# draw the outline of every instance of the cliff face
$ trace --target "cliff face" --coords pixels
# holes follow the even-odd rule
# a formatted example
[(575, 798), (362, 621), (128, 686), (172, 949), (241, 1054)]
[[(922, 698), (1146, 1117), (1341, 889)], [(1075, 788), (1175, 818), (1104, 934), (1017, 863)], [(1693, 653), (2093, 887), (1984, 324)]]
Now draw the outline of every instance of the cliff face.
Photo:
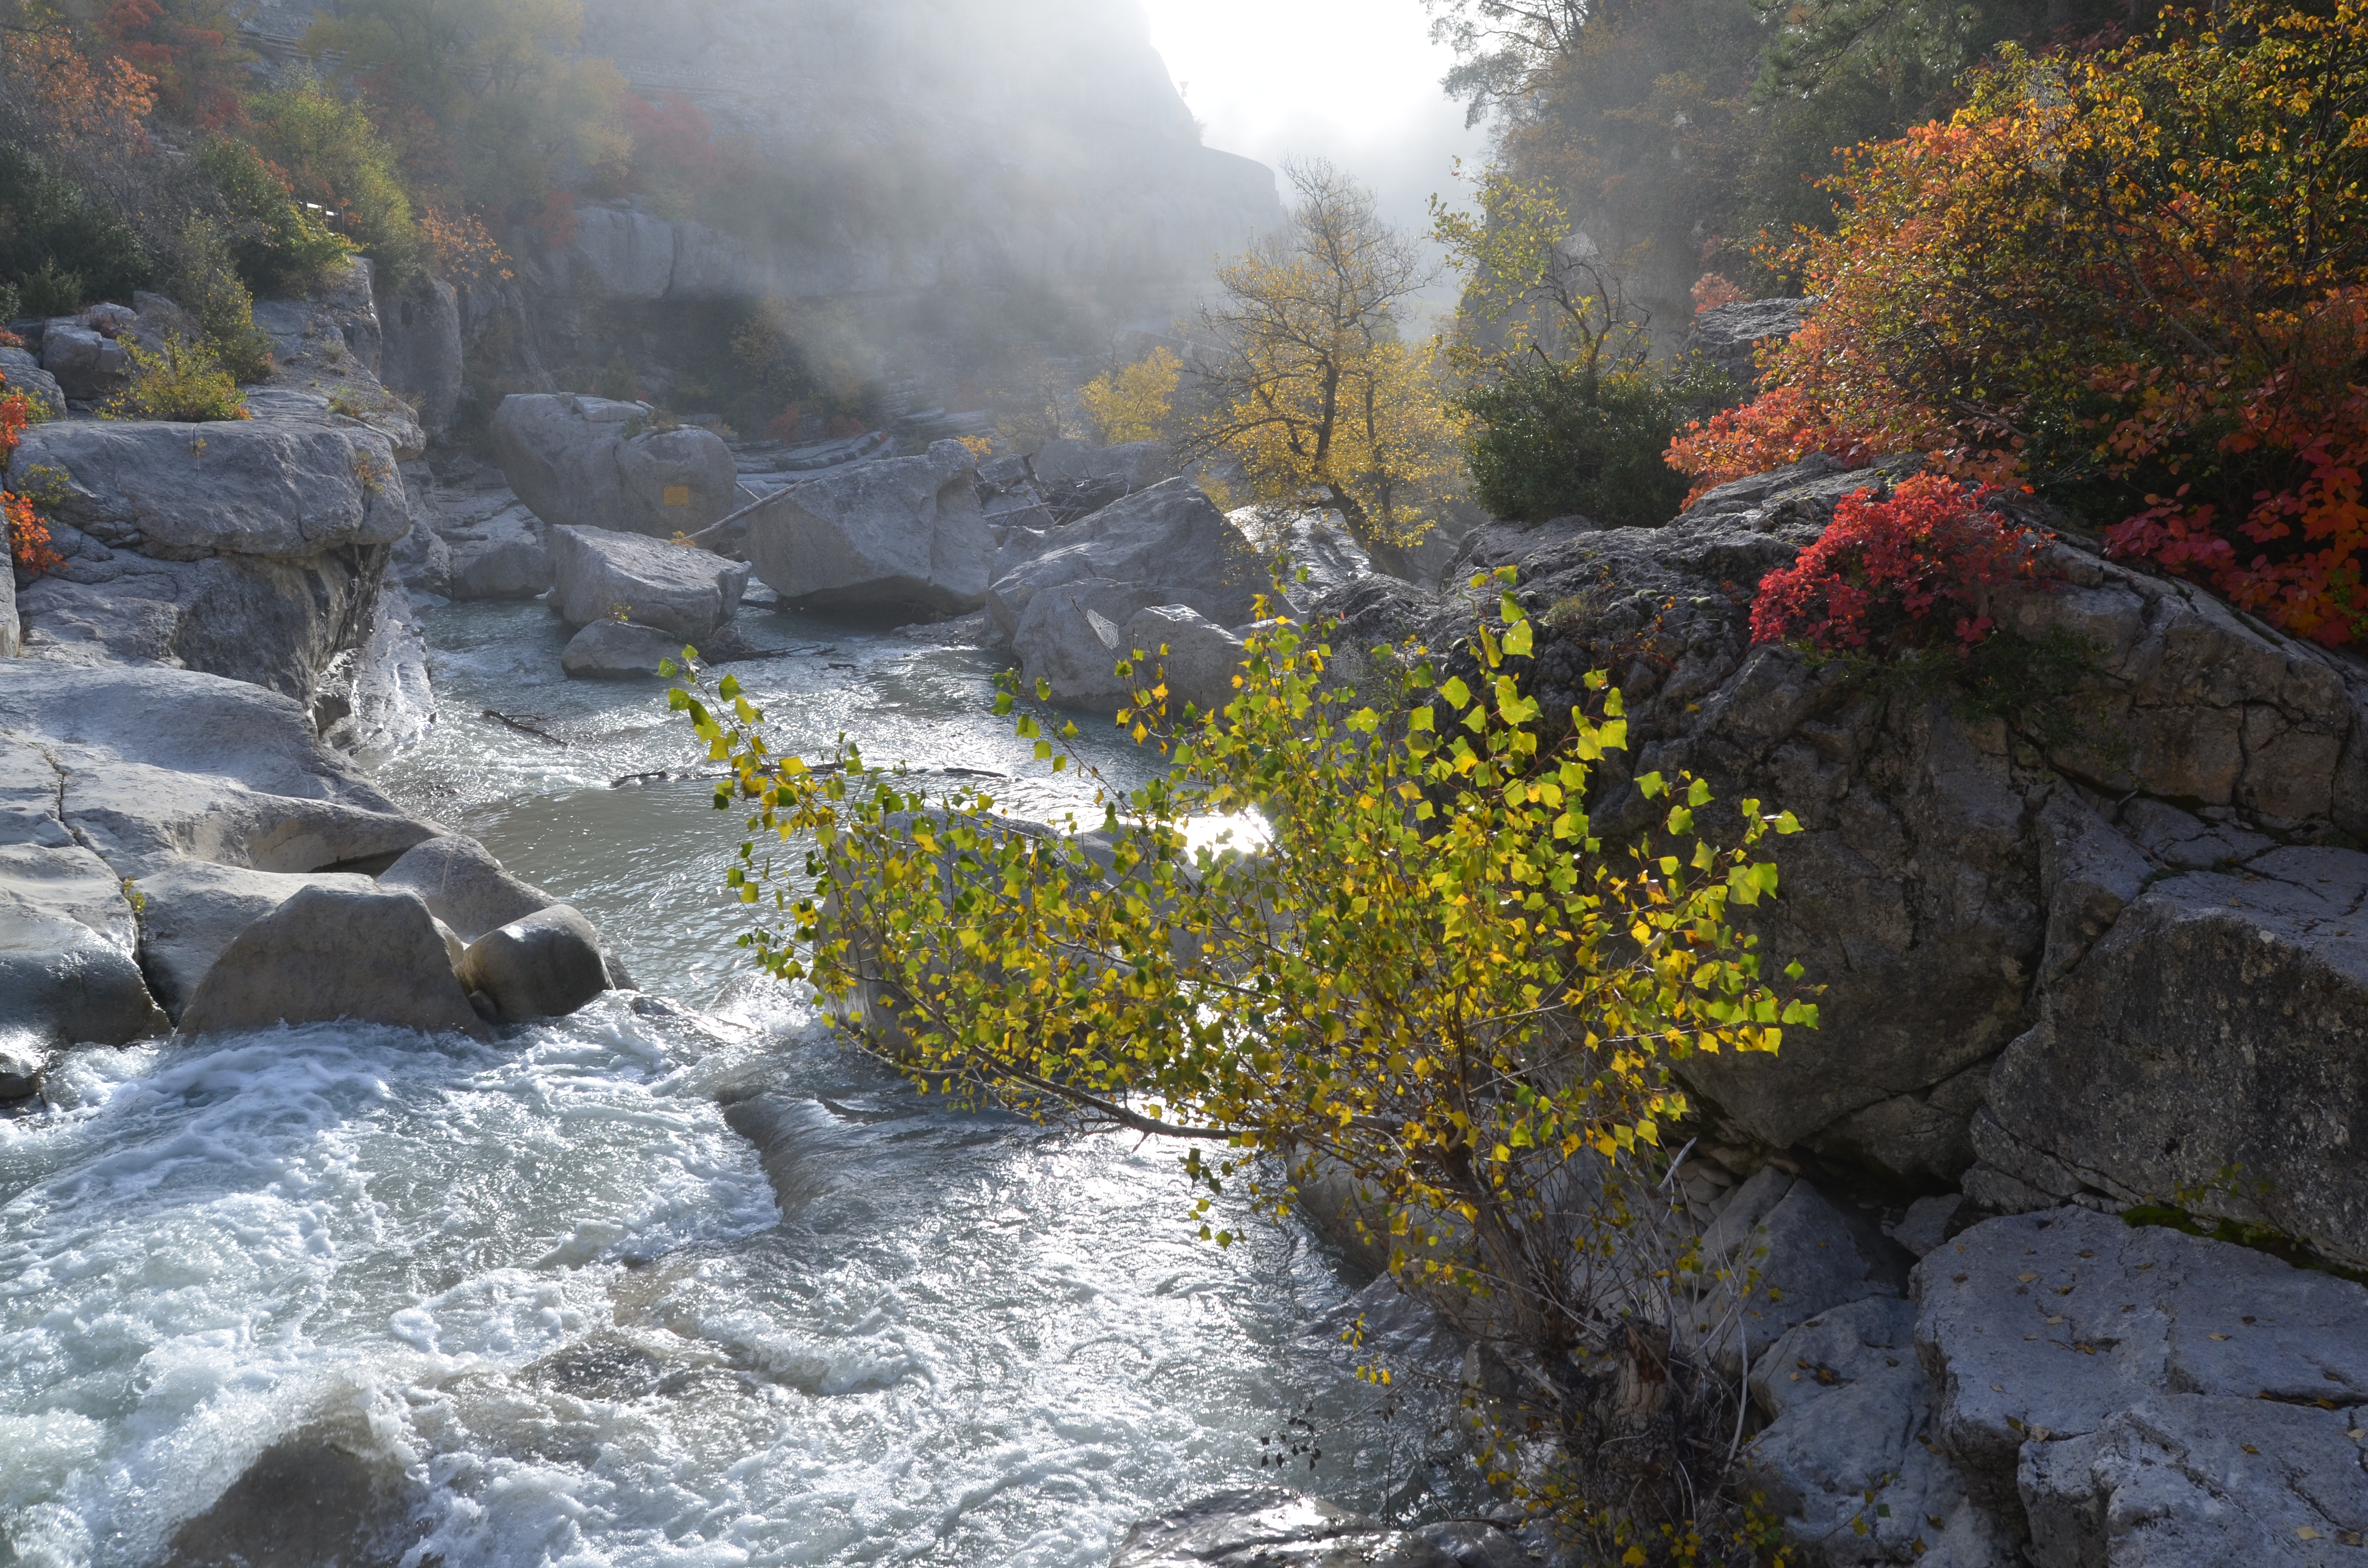
[(635, 298), (835, 297), (937, 290), (1030, 288), (1085, 297), (1116, 318), (1165, 317), (1188, 303), (1210, 278), (1212, 263), (1281, 221), (1272, 172), (1251, 161), (1205, 148), (1133, 6), (1112, 0), (591, 0), (583, 41), (587, 51), (610, 58), (643, 96), (682, 93), (726, 135), (746, 139), (766, 168), (774, 210), (719, 227), (671, 218), (649, 200), (589, 210), (555, 270), (590, 270), (604, 290)]

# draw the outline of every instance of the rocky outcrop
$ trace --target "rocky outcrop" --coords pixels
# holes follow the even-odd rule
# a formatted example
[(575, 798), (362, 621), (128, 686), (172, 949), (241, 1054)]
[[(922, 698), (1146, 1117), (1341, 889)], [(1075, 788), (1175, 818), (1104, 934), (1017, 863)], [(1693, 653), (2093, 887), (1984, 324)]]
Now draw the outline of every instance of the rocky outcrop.
[(451, 285), (422, 269), (391, 298), (379, 298), (376, 309), (382, 336), (377, 371), (383, 385), (412, 402), (422, 428), (432, 437), (450, 428), (466, 381), (457, 292)]
[(627, 620), (663, 631), (681, 641), (705, 640), (735, 616), (752, 569), (748, 562), (733, 562), (701, 549), (589, 528), (556, 527), (550, 533), (554, 608), (572, 625), (583, 628), (603, 620)]
[(421, 1030), (481, 1035), (486, 1031), (458, 976), (452, 943), (415, 893), (308, 888), (237, 934), (198, 987), (179, 1023), (189, 1035), (254, 1029), (279, 1024), (346, 1021), (378, 1023)]
[(985, 597), (993, 541), (978, 500), (973, 459), (959, 441), (934, 442), (923, 456), (846, 464), (790, 486), (746, 511), (746, 549), (758, 576), (790, 607), (837, 610), (896, 612), (909, 616), (962, 613), (978, 608)]
[[(1525, 603), (1550, 626), (1531, 676), (1548, 713), (1585, 701), (1584, 671), (1608, 667), (1628, 696), (1632, 750), (1601, 776), (1596, 821), (1614, 833), (1639, 831), (1653, 813), (1627, 781), (1631, 772), (1693, 768), (1727, 801), (1753, 796), (1795, 811), (1806, 831), (1776, 845), (1784, 894), (1756, 924), (1768, 950), (1798, 959), (1825, 987), (1820, 1030), (1790, 1032), (1777, 1058), (1698, 1060), (1683, 1069), (1736, 1141), (1939, 1186), (1984, 1163), (1968, 1189), (1995, 1207), (2045, 1207), (2073, 1197), (2109, 1205), (2198, 1190), (2203, 1209), (2279, 1227), (2337, 1258), (2368, 1256), (2368, 1194), (2347, 1155), (2361, 1091), (2348, 1058), (2349, 1017), (2367, 1007), (2351, 944), (2356, 857), (2311, 845), (2362, 815), (2351, 771), (2368, 753), (2368, 704), (2348, 663), (2250, 623), (2200, 592), (2111, 564), (2071, 544), (2051, 546), (2057, 584), (2007, 597), (1998, 613), (2020, 637), (2085, 649), (2078, 688), (2044, 712), (1969, 719), (1956, 694), (1878, 693), (1779, 647), (1750, 647), (1743, 612), (1759, 578), (1816, 537), (1840, 494), (1888, 485), (1896, 470), (1840, 472), (1822, 459), (1723, 488), (1664, 529), (1489, 528), (1473, 537), (1467, 566), (1520, 565)], [(2257, 1165), (2277, 1197), (2226, 1190), (2227, 1165)], [(1435, 644), (1461, 635), (1469, 609), (1425, 611)]]
[(734, 508), (738, 479), (729, 449), (713, 432), (689, 426), (658, 432), (643, 428), (652, 413), (641, 404), (565, 394), (516, 394), (506, 398), (493, 418), (493, 435), (502, 474), (519, 498), (547, 524), (586, 526), (666, 538), (702, 530)]
[(1141, 676), (1148, 683), (1167, 686), (1171, 710), (1180, 716), (1187, 703), (1205, 713), (1222, 709), (1234, 699), (1234, 681), (1247, 660), (1244, 640), (1183, 605), (1150, 606), (1132, 616), (1121, 630), (1120, 642), (1129, 658), (1139, 649), (1145, 656)]
[(29, 652), (54, 656), (99, 656), (167, 664), (248, 681), (307, 701), (333, 659), (364, 641), (390, 547), (412, 524), (387, 439), (370, 428), (259, 422), (194, 426), (142, 422), (50, 423), (28, 429), (10, 466), (11, 483), (41, 497), (63, 562), (22, 591), (18, 607)]
[[(535, 915), (558, 901), (510, 877), (478, 846), (404, 815), (317, 738), (312, 716), (289, 699), (245, 683), (166, 668), (17, 662), (0, 672), (0, 990), (10, 1026), (30, 1030), (39, 1044), (120, 1043), (172, 1027), (220, 1029), (343, 1016), (430, 1028), (480, 1027), (455, 974), (467, 941)], [(419, 932), (440, 929), (453, 933), (438, 978)], [(613, 960), (603, 962), (612, 983), (628, 983)]]
[(58, 381), (40, 365), (38, 358), (24, 348), (0, 347), (0, 383), (7, 393), (23, 393), (34, 404), (38, 419), (63, 418), (67, 412), (65, 396)]
[(1776, 298), (1739, 302), (1697, 312), (1691, 319), (1685, 343), (1687, 352), (1701, 354), (1740, 389), (1755, 389), (1760, 377), (1756, 359), (1764, 347), (1779, 346), (1798, 332), (1817, 301), (1813, 298)]
[(23, 629), (17, 605), (17, 597), (13, 571), (0, 571), (0, 659), (15, 658), (23, 652)]
[(515, 599), (539, 597), (552, 585), (552, 568), (545, 530), (526, 506), (517, 503), (472, 522), (447, 528), (441, 535), (450, 553), (447, 579), (449, 597), (462, 601)]
[(105, 333), (86, 321), (65, 316), (47, 322), (42, 330), (41, 367), (72, 403), (87, 405), (105, 400), (122, 389), (128, 381), (131, 360), (124, 346), (112, 333)]
[(1089, 517), (1054, 530), (1044, 541), (1046, 548), (1004, 573), (986, 591), (989, 631), (999, 644), (1016, 646), (1024, 622), (1039, 597), (1052, 593), (1039, 621), (1073, 599), (1080, 605), (1108, 585), (1132, 599), (1119, 614), (1099, 597), (1091, 608), (1118, 625), (1153, 605), (1182, 605), (1222, 628), (1240, 627), (1255, 617), (1257, 597), (1269, 586), (1269, 574), (1246, 539), (1198, 488), (1182, 480), (1171, 480), (1118, 500)]

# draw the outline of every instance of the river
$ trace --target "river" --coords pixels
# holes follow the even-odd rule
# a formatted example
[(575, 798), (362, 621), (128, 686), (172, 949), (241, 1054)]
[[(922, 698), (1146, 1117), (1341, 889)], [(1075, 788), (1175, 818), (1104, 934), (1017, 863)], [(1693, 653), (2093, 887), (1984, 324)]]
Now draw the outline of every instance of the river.
[[(401, 804), (479, 836), (514, 872), (578, 903), (618, 946), (651, 1000), (620, 995), (489, 1046), (345, 1025), (75, 1054), (53, 1077), (50, 1109), (0, 1121), (0, 1564), (121, 1565), (220, 1561), (232, 1547), (261, 1565), (924, 1564), (1099, 1568), (1131, 1521), (1212, 1491), (1279, 1480), (1397, 1519), (1432, 1518), (1467, 1503), (1450, 1411), (1414, 1392), (1384, 1421), (1338, 1340), (1359, 1285), (1303, 1230), (1252, 1221), (1229, 1253), (1195, 1240), (1174, 1149), (946, 1110), (837, 1044), (795, 995), (750, 975), (718, 886), (739, 824), (712, 809), (697, 747), (655, 683), (570, 684), (557, 671), (565, 632), (539, 605), (472, 605), (427, 613), (440, 718), (425, 741), (376, 768)], [(1039, 817), (1073, 799), (986, 710), (992, 667), (978, 653), (751, 608), (743, 632), (782, 655), (734, 665), (783, 742), (810, 751), (848, 732), (871, 758), (1008, 776), (997, 794)], [(1280, 1478), (1258, 1456), (1294, 1415), (1324, 1431), (1324, 1458)], [(1098, 754), (1121, 779), (1142, 761), (1096, 730)]]

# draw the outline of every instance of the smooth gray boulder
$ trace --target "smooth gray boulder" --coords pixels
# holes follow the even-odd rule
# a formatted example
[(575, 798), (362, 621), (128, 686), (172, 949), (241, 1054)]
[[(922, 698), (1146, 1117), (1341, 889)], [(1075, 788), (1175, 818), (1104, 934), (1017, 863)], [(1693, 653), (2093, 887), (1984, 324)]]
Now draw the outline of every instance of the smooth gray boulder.
[(1946, 1561), (1965, 1568), (2015, 1568), (2009, 1532), (1968, 1501), (1962, 1478), (1930, 1442), (1934, 1397), (1918, 1361), (1914, 1340), (1918, 1308), (1897, 1297), (1879, 1296), (1808, 1318), (1758, 1358), (1748, 1378), (1750, 1397), (1769, 1423), (1743, 1450), (1743, 1462), (1799, 1546), (1827, 1567)]
[(693, 641), (708, 638), (735, 615), (753, 568), (746, 562), (734, 562), (703, 549), (591, 528), (554, 526), (550, 534), (554, 607), (572, 626), (586, 627), (603, 620), (626, 619)]
[[(1745, 1308), (1740, 1347), (1750, 1356), (1775, 1336), (1818, 1314), (1869, 1298), (1903, 1296), (1912, 1261), (1905, 1250), (1884, 1236), (1871, 1220), (1839, 1210), (1810, 1183), (1767, 1166), (1736, 1188), (1702, 1238), (1702, 1256), (1729, 1262), (1757, 1277)], [(1723, 1359), (1733, 1360), (1737, 1347), (1732, 1341), (1713, 1350)]]
[(487, 933), (469, 944), (460, 971), (463, 984), (490, 997), (504, 1020), (516, 1021), (570, 1014), (610, 987), (597, 931), (578, 911), (563, 903), (552, 905)]
[(35, 417), (42, 420), (63, 418), (67, 412), (65, 395), (55, 377), (42, 368), (37, 358), (25, 348), (0, 347), (0, 387), (1, 392), (25, 394), (38, 411)]
[(459, 979), (443, 933), (423, 902), (410, 892), (357, 892), (309, 887), (238, 934), (205, 977), (184, 1010), (180, 1031), (194, 1036), (295, 1024), (345, 1020), (482, 1037), (485, 1029)]
[(245, 929), (309, 887), (352, 894), (373, 892), (372, 880), (359, 874), (305, 874), (259, 871), (199, 860), (186, 860), (139, 879), (132, 886), (142, 902), (140, 930), (142, 964), (154, 997), (177, 1022), (221, 955)]
[(52, 376), (69, 399), (80, 403), (96, 403), (112, 395), (126, 384), (131, 362), (122, 343), (72, 317), (50, 320), (42, 333), (42, 368)]
[(1249, 506), (1226, 514), (1254, 547), (1279, 570), (1283, 599), (1293, 612), (1303, 613), (1323, 596), (1344, 592), (1374, 574), (1375, 569), (1368, 552), (1352, 538), (1338, 512)]
[(14, 1039), (0, 1037), (0, 1103), (30, 1098), (40, 1094), (51, 1061), (50, 1052), (20, 1038)]
[(517, 599), (540, 596), (552, 585), (552, 567), (543, 532), (530, 511), (522, 505), (498, 512), (470, 527), (444, 530), (442, 536), (451, 551), (449, 597), (457, 601)]
[(712, 431), (688, 426), (655, 433), (643, 428), (652, 412), (643, 405), (567, 394), (514, 394), (505, 398), (491, 425), (498, 463), (510, 487), (545, 523), (609, 528), (663, 539), (700, 531), (734, 509), (738, 495), (737, 472), (728, 446)]
[(2145, 861), (2133, 847), (2112, 896), (2130, 903), (2047, 994), (2036, 1027), (2012, 1043), (1988, 1079), (1989, 1124), (1975, 1124), (1984, 1167), (2024, 1184), (2041, 1204), (2100, 1193), (2118, 1206), (2185, 1194), (2188, 1208), (2271, 1227), (2353, 1266), (2368, 1265), (2368, 1167), (2359, 1155), (2368, 1072), (2368, 855), (2325, 846), (2272, 847), (2227, 869), (2155, 878), (2140, 890), (2127, 880)]
[(36, 750), (55, 770), (49, 787), (53, 802), (63, 792), (59, 831), (105, 862), (111, 888), (194, 858), (263, 871), (313, 873), (398, 855), (437, 831), (400, 812), (360, 772), (320, 745), (311, 715), (293, 701), (248, 684), (188, 671), (111, 665), (74, 667), (27, 659), (0, 674), (0, 734)]
[(45, 513), (113, 550), (132, 550), (155, 561), (193, 562), (224, 554), (301, 561), (341, 547), (391, 545), (410, 530), (412, 518), (386, 437), (360, 426), (332, 426), (256, 421), (197, 425), (139, 421), (73, 421), (41, 424), (28, 428), (11, 463), (12, 483), (36, 478), (49, 488)]
[(509, 925), (559, 902), (555, 897), (511, 875), (473, 838), (455, 834), (428, 838), (407, 850), (377, 876), (381, 890), (411, 892), (422, 898), (432, 914), (466, 941), (473, 941), (494, 929)]
[(2110, 1416), (2091, 1433), (2064, 1440), (2026, 1444), (2018, 1480), (2032, 1532), (2027, 1562), (2039, 1568), (2351, 1568), (2368, 1539), (2368, 1447), (2357, 1433), (2360, 1411), (2305, 1408), (2249, 1398), (2188, 1396), (2151, 1400)]
[(23, 651), (23, 630), (18, 609), (13, 571), (0, 571), (0, 659), (12, 659), (20, 655)]
[(451, 597), (453, 554), (450, 544), (434, 529), (430, 517), (424, 509), (415, 507), (413, 527), (392, 549), (388, 564), (389, 574), (409, 592), (439, 597)]
[(625, 679), (655, 676), (667, 659), (678, 660), (686, 642), (682, 636), (662, 629), (628, 622), (603, 620), (586, 626), (573, 637), (562, 653), (562, 668), (568, 676), (590, 679)]
[(1196, 486), (1175, 479), (1124, 497), (1087, 517), (1056, 529), (1048, 540), (1065, 541), (1017, 566), (992, 585), (985, 597), (990, 631), (1001, 644), (1012, 645), (1030, 605), (1042, 594), (1097, 581), (1127, 585), (1142, 593), (1135, 608), (1168, 604), (1187, 606), (1220, 627), (1238, 627), (1254, 619), (1258, 597), (1270, 588), (1270, 578), (1249, 543)]
[(1247, 650), (1242, 639), (1183, 605), (1149, 606), (1130, 618), (1121, 631), (1120, 643), (1129, 658), (1138, 649), (1145, 655), (1137, 673), (1147, 686), (1164, 683), (1168, 687), (1170, 713), (1180, 718), (1188, 702), (1205, 714), (1224, 709), (1235, 697), (1233, 681), (1245, 666)]
[(2368, 1401), (2368, 1288), (2326, 1274), (2299, 1269), (2260, 1252), (2159, 1227), (2133, 1228), (2118, 1218), (2069, 1208), (1985, 1221), (1935, 1250), (1917, 1268), (1918, 1358), (1940, 1395), (1933, 1437), (1964, 1474), (1972, 1496), (2005, 1517), (2020, 1517), (2019, 1469), (2032, 1446), (2099, 1432), (2113, 1415), (2171, 1394), (2356, 1409)]
[(962, 613), (978, 608), (985, 594), (994, 540), (979, 506), (972, 454), (956, 440), (935, 441), (922, 456), (843, 464), (791, 484), (747, 511), (746, 549), (757, 574), (790, 607), (848, 611), (888, 611), (915, 615)]
[(1032, 692), (1040, 679), (1049, 686), (1051, 700), (1059, 706), (1092, 711), (1113, 711), (1127, 701), (1126, 688), (1114, 671), (1132, 651), (1124, 629), (1146, 605), (1153, 590), (1100, 579), (1085, 579), (1042, 593), (1030, 601), (1009, 642), (1027, 688)]

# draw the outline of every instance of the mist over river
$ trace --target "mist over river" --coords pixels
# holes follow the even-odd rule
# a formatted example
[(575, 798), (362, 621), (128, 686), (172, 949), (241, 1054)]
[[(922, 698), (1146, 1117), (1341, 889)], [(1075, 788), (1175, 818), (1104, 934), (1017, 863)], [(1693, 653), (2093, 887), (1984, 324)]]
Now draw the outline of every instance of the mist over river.
[[(0, 1563), (141, 1565), (288, 1540), (300, 1560), (444, 1565), (821, 1563), (1100, 1565), (1133, 1520), (1208, 1492), (1261, 1482), (1258, 1438), (1312, 1405), (1326, 1453), (1290, 1483), (1398, 1518), (1453, 1511), (1451, 1416), (1418, 1399), (1383, 1423), (1338, 1337), (1357, 1282), (1301, 1230), (1253, 1222), (1230, 1253), (1194, 1240), (1173, 1150), (945, 1111), (836, 1043), (796, 997), (745, 976), (740, 911), (716, 893), (740, 824), (712, 810), (697, 747), (655, 683), (567, 683), (557, 672), (566, 631), (538, 605), (467, 605), (427, 613), (441, 720), (377, 776), (405, 808), (479, 836), (512, 871), (578, 904), (618, 946), (642, 988), (487, 1046), (368, 1027), (320, 1026), (75, 1054), (53, 1075), (50, 1108), (0, 1125)], [(787, 744), (812, 750), (844, 729), (874, 758), (1010, 775), (1042, 770), (986, 708), (992, 667), (975, 652), (748, 608), (743, 635), (787, 654), (733, 666)], [(1081, 798), (1042, 778), (996, 789), (1023, 815)], [(269, 1475), (308, 1477), (315, 1509), (264, 1506)], [(1143, 766), (1110, 742), (1113, 768)]]

